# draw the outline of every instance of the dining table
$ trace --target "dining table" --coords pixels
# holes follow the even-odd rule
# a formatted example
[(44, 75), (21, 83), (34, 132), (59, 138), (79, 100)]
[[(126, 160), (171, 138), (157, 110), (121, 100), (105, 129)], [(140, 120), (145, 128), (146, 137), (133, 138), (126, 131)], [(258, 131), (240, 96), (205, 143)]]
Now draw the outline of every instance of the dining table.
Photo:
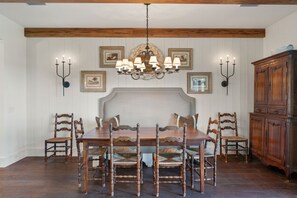
[[(97, 145), (102, 146), (106, 146), (106, 147), (110, 145), (110, 133), (108, 128), (99, 128), (97, 127), (85, 133), (80, 139), (83, 143), (83, 153), (84, 169), (84, 173), (83, 192), (87, 194), (88, 176), (88, 150), (89, 146), (93, 146)], [(187, 128), (186, 135), (186, 142), (187, 146), (199, 146), (200, 170), (200, 192), (204, 194), (204, 141), (211, 139), (207, 134), (197, 129), (193, 129)], [(156, 146), (156, 127), (140, 127), (140, 146)], [(168, 130), (160, 133), (160, 139), (167, 137), (178, 137), (183, 138), (183, 133), (179, 130)], [(125, 136), (129, 136), (133, 137), (135, 136), (135, 132), (127, 130), (121, 130), (119, 131), (113, 131), (113, 137)]]

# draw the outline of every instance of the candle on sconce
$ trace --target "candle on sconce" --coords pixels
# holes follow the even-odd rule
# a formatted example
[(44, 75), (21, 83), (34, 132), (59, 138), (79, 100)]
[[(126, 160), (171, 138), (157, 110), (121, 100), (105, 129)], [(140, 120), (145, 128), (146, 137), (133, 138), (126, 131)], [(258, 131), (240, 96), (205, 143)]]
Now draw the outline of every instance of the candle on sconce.
[(236, 64), (235, 63), (236, 58), (234, 56), (233, 59), (234, 63), (232, 64)]
[(222, 64), (222, 57), (220, 57), (220, 64)]
[(226, 59), (227, 59), (228, 62), (229, 60), (229, 56), (228, 54)]
[[(64, 90), (64, 88), (68, 88), (70, 85), (70, 84), (67, 80), (66, 82), (66, 78), (70, 75), (71, 71), (71, 57), (69, 57), (69, 63), (67, 64), (65, 60), (65, 56), (63, 55), (62, 54), (62, 59), (60, 63), (61, 63), (61, 67), (59, 67), (58, 58), (57, 56), (55, 62), (56, 68), (56, 72), (57, 76), (61, 78), (62, 80), (63, 92), (63, 96), (65, 95)], [(68, 68), (68, 73), (67, 70), (67, 66)]]

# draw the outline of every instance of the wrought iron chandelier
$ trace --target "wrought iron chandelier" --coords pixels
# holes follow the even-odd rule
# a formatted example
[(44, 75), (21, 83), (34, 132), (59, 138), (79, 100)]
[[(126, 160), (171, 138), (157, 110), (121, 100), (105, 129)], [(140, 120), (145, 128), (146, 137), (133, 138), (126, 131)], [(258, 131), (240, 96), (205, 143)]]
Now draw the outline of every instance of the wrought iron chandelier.
[(160, 64), (157, 59), (156, 54), (150, 49), (149, 45), (149, 41), (148, 34), (149, 36), (148, 19), (148, 9), (149, 3), (145, 3), (146, 7), (146, 45), (145, 50), (141, 51), (134, 59), (134, 63), (133, 61), (128, 59), (118, 60), (116, 63), (116, 68), (119, 75), (130, 75), (135, 80), (141, 79), (145, 80), (154, 79), (160, 79), (164, 78), (165, 74), (170, 74), (175, 73), (179, 71), (179, 67), (181, 64), (179, 57), (175, 57), (173, 61), (171, 57), (165, 57), (164, 63)]

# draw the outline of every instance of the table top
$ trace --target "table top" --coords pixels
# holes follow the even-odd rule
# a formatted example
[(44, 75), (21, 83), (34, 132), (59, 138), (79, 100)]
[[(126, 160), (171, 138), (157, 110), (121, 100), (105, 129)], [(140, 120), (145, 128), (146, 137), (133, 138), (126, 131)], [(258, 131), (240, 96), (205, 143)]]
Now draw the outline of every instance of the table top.
[[(110, 137), (109, 130), (107, 129), (99, 128), (95, 128), (90, 131), (86, 133), (80, 138), (78, 138), (82, 141), (109, 141)], [(186, 135), (187, 143), (187, 144), (192, 143), (197, 143), (197, 141), (201, 141), (210, 139), (210, 137), (203, 132), (199, 130), (195, 129), (187, 129)], [(156, 128), (154, 127), (140, 127), (140, 140), (142, 145), (142, 142), (146, 142), (155, 141), (156, 139)], [(165, 137), (178, 137), (182, 138), (183, 134), (181, 130), (166, 130), (168, 131), (164, 131), (160, 132), (160, 137), (161, 139)], [(113, 137), (124, 136), (136, 137), (135, 136), (135, 132), (128, 130), (122, 130), (118, 131), (113, 131)]]

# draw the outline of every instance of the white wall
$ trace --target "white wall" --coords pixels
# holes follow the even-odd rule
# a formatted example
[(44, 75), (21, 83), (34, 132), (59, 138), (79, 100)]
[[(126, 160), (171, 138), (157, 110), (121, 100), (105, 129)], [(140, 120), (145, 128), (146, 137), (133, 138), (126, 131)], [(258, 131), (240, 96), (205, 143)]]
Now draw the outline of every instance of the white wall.
[(264, 39), (264, 57), (269, 56), (275, 53), (276, 49), (285, 46), (289, 44), (293, 44), (294, 45), (294, 49), (297, 49), (297, 22), (296, 24), (297, 18), (297, 12), (295, 12), (277, 22), (266, 28), (266, 36)]
[[(262, 57), (263, 49), (263, 39), (230, 39), (208, 38), (199, 38), (195, 39), (189, 38), (180, 39), (166, 38), (159, 39), (155, 38), (150, 39), (150, 42), (158, 46), (165, 55), (167, 55), (168, 48), (193, 48), (193, 70), (180, 71), (178, 74), (167, 75), (164, 79), (160, 80), (142, 81), (143, 80), (134, 81), (128, 76), (118, 76), (115, 69), (107, 69), (99, 67), (99, 46), (125, 46), (126, 58), (129, 54), (131, 49), (140, 44), (145, 42), (145, 38), (48, 38), (29, 38), (27, 41), (27, 115), (27, 127), (28, 155), (38, 155), (43, 156), (44, 140), (52, 136), (53, 126), (53, 117), (56, 112), (60, 113), (64, 112), (68, 113), (73, 112), (76, 118), (83, 117), (86, 131), (96, 126), (94, 118), (98, 113), (98, 99), (109, 94), (114, 87), (182, 87), (186, 93), (187, 89), (187, 72), (212, 72), (213, 78), (213, 94), (192, 94), (196, 99), (196, 111), (200, 114), (199, 121), (200, 129), (205, 130), (209, 116), (216, 117), (218, 111), (229, 112), (236, 111), (239, 115), (239, 122), (241, 131), (244, 136), (248, 137), (248, 113), (253, 110), (253, 67), (250, 63)], [(84, 93), (80, 92), (80, 70), (107, 70), (107, 91), (104, 93)], [(237, 57), (236, 71), (235, 76), (231, 78), (228, 97), (226, 94), (226, 89), (220, 86), (222, 78), (219, 71), (219, 57), (227, 54)], [(55, 57), (61, 57), (63, 54), (66, 57), (71, 56), (73, 61), (72, 73), (68, 79), (71, 84), (63, 98), (62, 93), (61, 79), (55, 75)]]
[(24, 32), (23, 28), (12, 21), (1, 15), (0, 16), (0, 91), (0, 137), (1, 141), (0, 148), (0, 167), (4, 167), (26, 156), (27, 135), (26, 131), (27, 127), (26, 112), (27, 112), (26, 105), (26, 61), (26, 40), (24, 37)]

